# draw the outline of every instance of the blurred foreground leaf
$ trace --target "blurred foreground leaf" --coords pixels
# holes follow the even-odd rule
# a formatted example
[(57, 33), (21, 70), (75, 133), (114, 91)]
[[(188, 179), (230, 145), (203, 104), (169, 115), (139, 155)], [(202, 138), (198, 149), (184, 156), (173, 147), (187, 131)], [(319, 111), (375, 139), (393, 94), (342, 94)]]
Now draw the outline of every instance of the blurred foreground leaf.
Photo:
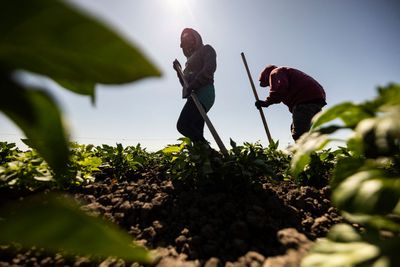
[(363, 142), (362, 149), (367, 158), (389, 157), (400, 153), (400, 123), (399, 125), (400, 117), (400, 107), (392, 107), (388, 108), (385, 108), (385, 112), (378, 117), (366, 119), (358, 124), (355, 130), (356, 138), (359, 138)]
[[(57, 81), (70, 81), (60, 84), (67, 87), (69, 83), (75, 83), (72, 91), (84, 94), (92, 94), (87, 89), (88, 84), (102, 83), (107, 84), (117, 84), (131, 82), (147, 76), (159, 76), (160, 72), (155, 68), (135, 46), (129, 43), (117, 34), (101, 23), (58, 0), (16, 0), (2, 2), (0, 12), (0, 64), (10, 69), (22, 69), (48, 76)], [(78, 90), (79, 83), (84, 85), (82, 89)]]
[[(360, 234), (351, 226), (337, 225), (332, 228), (327, 238), (319, 240), (308, 256), (302, 261), (301, 267), (325, 266), (329, 267), (350, 266), (395, 267), (400, 266), (399, 248), (400, 244), (400, 179), (398, 171), (400, 150), (400, 128), (399, 124), (400, 116), (400, 85), (392, 84), (378, 89), (378, 98), (357, 105), (350, 102), (339, 104), (325, 111), (314, 119), (313, 130), (320, 133), (332, 133), (341, 128), (351, 128), (354, 134), (348, 139), (346, 153), (337, 154), (337, 162), (333, 177), (330, 183), (333, 189), (331, 198), (334, 205), (341, 211), (344, 218), (355, 225), (359, 225)], [(296, 149), (302, 153), (293, 157), (292, 168), (297, 173), (307, 161), (309, 148), (308, 142), (303, 142), (302, 147)], [(326, 123), (338, 119), (344, 123), (344, 127), (330, 126), (322, 126)]]
[(364, 106), (357, 105), (350, 102), (345, 102), (340, 104), (339, 104), (328, 109), (317, 115), (313, 120), (312, 130), (316, 130), (322, 125), (333, 120), (338, 119), (342, 120), (345, 126), (349, 128), (355, 127), (360, 121), (364, 119), (373, 116), (362, 107)]
[(345, 267), (360, 266), (383, 267), (395, 267), (399, 266), (400, 262), (398, 255), (398, 248), (400, 244), (400, 238), (395, 238), (388, 240), (375, 241), (374, 243), (370, 243), (365, 239), (371, 239), (371, 237), (364, 237), (357, 233), (350, 225), (340, 224), (332, 227), (327, 238), (320, 239), (316, 243), (309, 254), (302, 260), (301, 267)]
[(332, 200), (337, 207), (342, 210), (357, 214), (384, 214), (393, 212), (396, 206), (400, 204), (400, 178), (396, 177), (386, 177), (378, 171), (374, 170), (372, 171), (362, 171), (348, 177), (340, 184), (338, 186), (332, 195)]
[(396, 84), (392, 83), (384, 87), (380, 87), (378, 88), (379, 96), (376, 101), (377, 102), (379, 106), (387, 107), (388, 106), (399, 106), (400, 104), (400, 84)]
[(60, 112), (54, 100), (44, 91), (32, 90), (28, 90), (15, 83), (10, 77), (3, 73), (0, 80), (0, 110), (12, 120), (24, 133), (28, 139), (28, 145), (37, 150), (56, 173), (62, 173), (65, 169), (69, 154), (68, 149), (67, 134), (64, 129)]
[(312, 133), (303, 134), (294, 147), (295, 153), (292, 159), (291, 164), (291, 170), (292, 174), (296, 177), (302, 172), (311, 159), (311, 154), (318, 150), (322, 149), (329, 141), (326, 135), (321, 135), (316, 132)]
[(112, 30), (98, 21), (59, 0), (15, 0), (13, 1), (2, 1), (0, 11), (0, 110), (22, 129), (27, 138), (26, 143), (38, 151), (58, 175), (65, 169), (68, 158), (67, 136), (61, 122), (61, 117), (57, 106), (47, 93), (27, 91), (10, 77), (18, 70), (24, 70), (47, 76), (73, 92), (90, 96), (93, 103), (95, 98), (95, 87), (96, 83), (113, 84), (129, 83), (148, 76), (160, 76), (160, 72), (134, 45), (129, 43)]
[(61, 251), (69, 254), (88, 255), (102, 257), (112, 256), (145, 263), (151, 262), (151, 256), (145, 249), (134, 244), (130, 236), (114, 226), (99, 219), (88, 215), (83, 212), (73, 200), (65, 197), (51, 196), (39, 196), (27, 198), (22, 203), (14, 203), (2, 209), (1, 213), (0, 228), (0, 241), (2, 244), (15, 242), (26, 248), (34, 246), (44, 248), (48, 251), (57, 252)]

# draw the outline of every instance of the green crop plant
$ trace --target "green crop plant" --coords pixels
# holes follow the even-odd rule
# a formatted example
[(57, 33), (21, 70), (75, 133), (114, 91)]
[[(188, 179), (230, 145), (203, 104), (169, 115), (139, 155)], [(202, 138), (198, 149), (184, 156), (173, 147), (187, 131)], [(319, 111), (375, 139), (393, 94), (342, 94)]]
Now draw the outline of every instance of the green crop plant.
[(15, 143), (1, 142), (0, 143), (0, 165), (5, 163), (9, 161), (13, 158), (14, 155), (21, 151), (17, 148)]
[(79, 185), (83, 183), (91, 182), (95, 180), (95, 173), (101, 172), (99, 168), (102, 163), (102, 159), (96, 156), (95, 151), (95, 147), (92, 145), (82, 145), (75, 143), (70, 143), (70, 159), (68, 163), (68, 176), (64, 179), (68, 185), (72, 183)]
[(100, 171), (99, 167), (102, 162), (101, 158), (95, 156), (93, 149), (94, 145), (80, 145), (76, 143), (70, 143), (70, 156), (68, 161), (66, 170), (56, 182), (54, 172), (35, 149), (25, 151), (21, 151), (15, 147), (15, 144), (10, 144), (2, 142), (0, 152), (2, 156), (2, 164), (0, 164), (0, 186), (17, 188), (28, 189), (32, 192), (41, 188), (53, 188), (57, 187), (62, 188), (94, 181), (94, 177), (95, 173)]
[(193, 143), (189, 138), (180, 138), (181, 144), (170, 145), (160, 151), (166, 159), (167, 163), (167, 175), (170, 175), (173, 180), (181, 181), (187, 184), (195, 185), (199, 182), (210, 179), (213, 172), (211, 161), (211, 151), (206, 145)]
[(151, 165), (151, 159), (150, 154), (140, 147), (140, 143), (136, 146), (128, 146), (124, 148), (122, 144), (117, 143), (115, 147), (104, 144), (96, 147), (96, 155), (101, 158), (103, 162), (101, 166), (102, 170), (106, 172), (116, 179), (121, 179), (126, 178), (135, 171), (140, 170), (147, 166)]
[(172, 179), (180, 181), (188, 185), (196, 187), (202, 185), (209, 185), (214, 187), (218, 184), (225, 188), (232, 186), (237, 187), (257, 184), (265, 177), (278, 180), (283, 180), (286, 176), (290, 160), (288, 155), (277, 149), (278, 144), (274, 144), (264, 149), (261, 144), (257, 143), (253, 144), (247, 142), (239, 146), (231, 139), (232, 149), (228, 151), (228, 155), (224, 156), (210, 148), (209, 145), (192, 143), (188, 138), (182, 138), (180, 144), (169, 146), (162, 150), (168, 162), (167, 173)]
[(267, 177), (278, 180), (283, 180), (286, 176), (286, 171), (288, 168), (289, 156), (277, 149), (279, 144), (280, 143), (273, 143), (268, 148), (264, 148), (260, 143), (253, 144), (246, 142), (243, 145), (239, 146), (231, 139), (231, 144), (232, 148), (229, 152), (229, 156), (224, 159), (224, 163), (221, 170), (221, 175), (229, 179), (236, 177), (243, 179), (252, 183), (261, 177)]
[(325, 149), (327, 150), (317, 151), (309, 154), (309, 163), (305, 166), (303, 170), (295, 176), (295, 180), (297, 184), (302, 185), (309, 185), (318, 187), (322, 187), (327, 185), (332, 175), (333, 170), (336, 163), (336, 154), (341, 152), (343, 150), (331, 151), (331, 149)]
[(39, 155), (35, 150), (29, 150), (31, 151), (13, 153), (7, 157), (7, 161), (0, 165), (0, 187), (9, 187), (17, 189), (34, 191), (42, 187), (48, 187), (50, 183), (54, 185), (55, 183), (51, 172), (48, 165)]
[[(317, 242), (311, 252), (302, 262), (301, 267), (324, 266), (359, 266), (392, 267), (400, 265), (400, 259), (397, 254), (400, 243), (400, 177), (399, 173), (400, 135), (400, 85), (393, 84), (378, 89), (378, 95), (375, 99), (360, 104), (348, 103), (342, 103), (325, 111), (315, 118), (311, 133), (304, 135), (299, 143), (291, 164), (293, 173), (298, 176), (310, 163), (312, 154), (326, 146), (331, 140), (330, 134), (342, 129), (350, 129), (353, 133), (347, 140), (345, 149), (339, 149), (335, 156), (335, 165), (330, 183), (332, 190), (332, 202), (340, 210), (345, 218), (354, 225), (358, 225), (357, 229), (351, 225), (343, 224), (333, 227), (327, 237)], [(326, 125), (335, 120), (343, 121), (343, 125)]]

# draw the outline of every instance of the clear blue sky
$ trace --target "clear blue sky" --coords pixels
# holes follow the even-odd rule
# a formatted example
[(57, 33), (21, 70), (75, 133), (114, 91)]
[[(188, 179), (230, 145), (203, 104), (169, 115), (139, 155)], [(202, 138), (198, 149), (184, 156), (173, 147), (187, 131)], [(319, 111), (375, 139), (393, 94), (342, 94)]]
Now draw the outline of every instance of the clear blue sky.
[[(254, 105), (254, 97), (240, 55), (241, 51), (245, 53), (255, 82), (264, 65), (271, 64), (289, 66), (300, 69), (317, 79), (326, 88), (328, 107), (344, 101), (360, 102), (376, 96), (376, 87), (391, 82), (400, 82), (400, 2), (396, 0), (245, 0), (115, 0), (73, 0), (74, 3), (109, 25), (128, 40), (139, 47), (163, 73), (162, 78), (149, 78), (134, 83), (116, 86), (98, 86), (96, 90), (97, 98), (95, 106), (91, 105), (89, 98), (61, 89), (48, 80), (32, 78), (32, 82), (47, 86), (60, 104), (71, 133), (72, 139), (85, 144), (114, 144), (134, 145), (140, 143), (150, 151), (157, 150), (177, 141), (180, 136), (176, 129), (176, 121), (185, 102), (181, 97), (181, 89), (171, 65), (175, 57), (183, 63), (185, 59), (179, 47), (180, 31), (186, 27), (193, 27), (202, 35), (204, 43), (212, 45), (217, 52), (217, 70), (215, 75), (216, 101), (209, 114), (210, 118), (225, 144), (229, 148), (229, 137), (239, 143), (260, 141), (264, 145), (269, 144), (258, 112)], [(282, 103), (264, 110), (272, 137), (279, 140), (282, 148), (292, 142), (290, 131), (291, 115)], [(23, 135), (7, 118), (0, 114), (0, 141), (18, 142)], [(265, 98), (269, 91), (256, 84), (260, 98)], [(216, 147), (210, 132), (205, 127), (205, 137)]]

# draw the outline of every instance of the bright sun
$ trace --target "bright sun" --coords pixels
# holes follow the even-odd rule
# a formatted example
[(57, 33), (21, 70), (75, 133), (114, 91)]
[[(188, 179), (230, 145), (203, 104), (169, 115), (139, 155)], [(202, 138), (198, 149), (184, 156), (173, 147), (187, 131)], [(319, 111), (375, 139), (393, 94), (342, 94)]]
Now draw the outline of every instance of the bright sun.
[(184, 9), (185, 4), (186, 4), (185, 0), (164, 0), (169, 8), (171, 8), (176, 10), (180, 10)]
[(194, 20), (194, 16), (192, 11), (191, 6), (188, 0), (160, 0), (162, 1), (165, 8), (163, 9), (164, 13), (166, 13), (170, 16), (174, 18), (174, 21), (185, 20), (185, 22), (188, 18), (190, 20)]

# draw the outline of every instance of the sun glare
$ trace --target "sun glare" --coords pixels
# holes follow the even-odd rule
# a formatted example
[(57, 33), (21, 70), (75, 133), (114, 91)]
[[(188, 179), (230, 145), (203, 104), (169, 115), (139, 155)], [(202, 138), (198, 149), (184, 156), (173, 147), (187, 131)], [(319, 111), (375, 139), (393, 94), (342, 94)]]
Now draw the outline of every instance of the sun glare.
[(191, 5), (188, 0), (162, 0), (165, 7), (163, 10), (165, 14), (166, 13), (172, 18), (175, 23), (179, 22), (179, 24), (183, 23), (186, 24), (190, 21), (192, 25), (195, 20), (194, 15), (191, 8)]
[(191, 13), (190, 5), (188, 2), (188, 0), (164, 0), (164, 2), (169, 9), (172, 10), (173, 10), (178, 13), (187, 12)]
[(178, 10), (183, 9), (185, 4), (185, 0), (165, 0), (166, 4), (171, 8)]

